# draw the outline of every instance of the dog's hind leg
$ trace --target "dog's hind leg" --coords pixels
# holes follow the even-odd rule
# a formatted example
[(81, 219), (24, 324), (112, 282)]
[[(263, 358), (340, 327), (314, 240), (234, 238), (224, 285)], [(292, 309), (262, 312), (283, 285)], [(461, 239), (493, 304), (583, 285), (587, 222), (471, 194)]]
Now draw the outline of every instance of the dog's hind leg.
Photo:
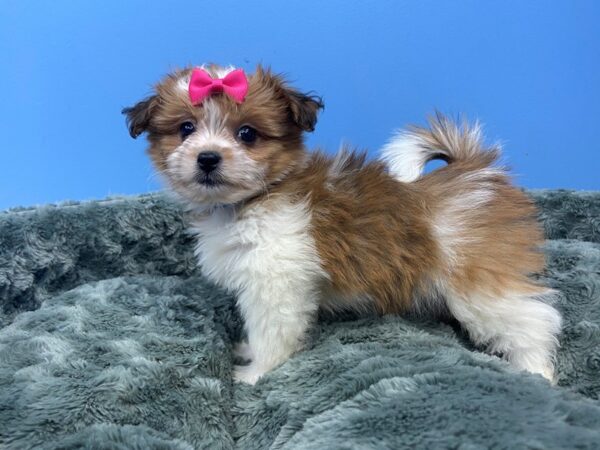
[(449, 292), (446, 297), (448, 309), (468, 332), (471, 339), (477, 345), (485, 346), (490, 353), (499, 353), (516, 368), (534, 373), (538, 373), (554, 383), (554, 357), (558, 342), (557, 337), (561, 327), (561, 317), (558, 311), (547, 302), (555, 293), (550, 289), (539, 288), (537, 293), (509, 292), (499, 298), (482, 292), (465, 293)]

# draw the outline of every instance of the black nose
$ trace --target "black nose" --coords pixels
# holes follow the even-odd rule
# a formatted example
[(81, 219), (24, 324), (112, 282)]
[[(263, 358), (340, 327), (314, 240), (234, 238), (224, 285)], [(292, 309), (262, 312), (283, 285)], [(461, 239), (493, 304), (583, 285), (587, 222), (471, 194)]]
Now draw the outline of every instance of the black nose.
[(200, 169), (207, 173), (208, 173), (216, 169), (218, 165), (222, 158), (220, 154), (216, 152), (210, 151), (202, 152), (198, 155), (197, 160), (198, 165)]

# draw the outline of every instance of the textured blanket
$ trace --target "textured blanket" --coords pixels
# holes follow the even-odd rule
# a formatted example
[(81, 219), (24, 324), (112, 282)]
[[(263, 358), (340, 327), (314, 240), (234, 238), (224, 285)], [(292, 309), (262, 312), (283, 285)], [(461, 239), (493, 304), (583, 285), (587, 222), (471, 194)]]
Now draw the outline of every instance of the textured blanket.
[(322, 317), (313, 329), (308, 348), (252, 386), (232, 383), (232, 345), (240, 338), (241, 324), (232, 297), (205, 282), (197, 270), (181, 211), (161, 194), (0, 212), (0, 448), (194, 449), (315, 448), (600, 448), (600, 193), (540, 191), (531, 193), (541, 209), (548, 239), (545, 248), (549, 265), (543, 279), (562, 293), (557, 305), (566, 318), (557, 361), (559, 384), (553, 387), (539, 376), (517, 372), (500, 359), (476, 351), (456, 324), (397, 317)]

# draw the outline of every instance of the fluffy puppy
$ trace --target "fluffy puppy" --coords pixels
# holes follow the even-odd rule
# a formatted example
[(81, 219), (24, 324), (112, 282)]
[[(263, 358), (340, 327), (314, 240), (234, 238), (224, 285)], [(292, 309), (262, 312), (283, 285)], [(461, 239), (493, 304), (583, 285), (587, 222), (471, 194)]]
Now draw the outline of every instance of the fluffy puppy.
[[(528, 277), (544, 268), (543, 257), (538, 248), (543, 239), (531, 201), (511, 184), (504, 170), (494, 166), (500, 150), (484, 148), (478, 126), (458, 126), (441, 116), (432, 120), (429, 129), (414, 128), (397, 136), (383, 149), (383, 160), (367, 162), (364, 154), (343, 149), (334, 159), (318, 152), (308, 153), (303, 144), (303, 133), (314, 130), (322, 100), (291, 88), (282, 78), (260, 67), (245, 80), (246, 85), (225, 90), (229, 78), (239, 77), (241, 71), (214, 66), (176, 71), (157, 84), (153, 95), (125, 111), (132, 137), (148, 132), (149, 155), (174, 192), (189, 205), (191, 226), (197, 236), (196, 253), (205, 276), (236, 294), (249, 342), (239, 345), (236, 351), (252, 363), (235, 367), (235, 379), (251, 384), (302, 348), (304, 337), (319, 308), (373, 310), (379, 313), (448, 313), (459, 321), (475, 343), (503, 357), (516, 367), (553, 379), (553, 358), (562, 317), (545, 301), (553, 292)], [(449, 165), (422, 176), (424, 164), (435, 157), (446, 160)], [(201, 96), (194, 92), (199, 74), (204, 78)]]

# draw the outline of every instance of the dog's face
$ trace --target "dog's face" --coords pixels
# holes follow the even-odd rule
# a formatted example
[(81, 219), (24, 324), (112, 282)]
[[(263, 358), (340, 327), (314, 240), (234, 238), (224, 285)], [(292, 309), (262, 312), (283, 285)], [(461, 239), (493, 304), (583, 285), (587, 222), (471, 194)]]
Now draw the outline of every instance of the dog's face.
[[(318, 112), (323, 106), (319, 98), (303, 94), (287, 86), (282, 78), (258, 67), (255, 73), (248, 77), (248, 91), (244, 101), (238, 104), (226, 94), (213, 94), (196, 106), (190, 101), (189, 86), (192, 69), (181, 70), (169, 75), (156, 86), (154, 95), (123, 111), (126, 115), (131, 136), (134, 138), (147, 131), (150, 144), (148, 151), (156, 168), (164, 175), (173, 189), (190, 202), (197, 204), (229, 204), (238, 202), (261, 193), (271, 184), (283, 178), (303, 157), (303, 132), (314, 130)], [(214, 78), (221, 78), (233, 70), (211, 66), (203, 68)]]

